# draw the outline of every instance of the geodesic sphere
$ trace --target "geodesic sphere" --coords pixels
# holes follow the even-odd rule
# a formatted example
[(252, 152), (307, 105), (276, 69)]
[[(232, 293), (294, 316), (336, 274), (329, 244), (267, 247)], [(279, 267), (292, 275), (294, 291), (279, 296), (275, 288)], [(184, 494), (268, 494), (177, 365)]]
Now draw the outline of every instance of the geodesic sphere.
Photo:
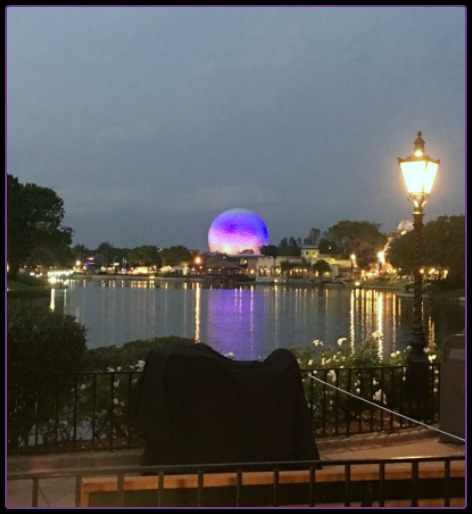
[(210, 251), (231, 255), (246, 253), (252, 253), (259, 254), (261, 246), (269, 245), (269, 236), (267, 228), (263, 220), (255, 213), (247, 209), (235, 208), (226, 211), (219, 215), (213, 222), (209, 230), (208, 236), (208, 240)]

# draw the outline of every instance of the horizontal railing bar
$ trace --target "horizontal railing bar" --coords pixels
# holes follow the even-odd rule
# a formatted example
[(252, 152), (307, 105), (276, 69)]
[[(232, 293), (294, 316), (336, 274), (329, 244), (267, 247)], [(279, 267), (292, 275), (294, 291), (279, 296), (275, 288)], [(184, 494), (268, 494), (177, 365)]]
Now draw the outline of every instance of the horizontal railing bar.
[(376, 459), (372, 458), (362, 459), (351, 459), (321, 460), (270, 462), (253, 462), (218, 464), (202, 464), (163, 466), (139, 466), (141, 465), (87, 467), (81, 468), (66, 468), (59, 470), (40, 470), (24, 472), (14, 472), (8, 473), (8, 480), (47, 478), (64, 478), (79, 475), (84, 477), (88, 475), (105, 475), (127, 473), (153, 473), (158, 474), (162, 472), (166, 474), (191, 474), (200, 471), (207, 473), (230, 472), (237, 473), (239, 469), (244, 473), (254, 471), (272, 471), (277, 468), (281, 471), (307, 471), (313, 466), (322, 466), (322, 468), (337, 466), (379, 465), (392, 464), (401, 464), (462, 461), (466, 459), (464, 455), (453, 455), (455, 456), (404, 457)]

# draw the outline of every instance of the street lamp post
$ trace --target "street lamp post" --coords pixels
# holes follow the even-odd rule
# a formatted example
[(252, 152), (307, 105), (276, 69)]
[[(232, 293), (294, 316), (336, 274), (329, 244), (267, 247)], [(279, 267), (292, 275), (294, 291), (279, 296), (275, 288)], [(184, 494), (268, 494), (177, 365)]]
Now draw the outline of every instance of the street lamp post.
[(422, 137), (422, 133), (418, 131), (414, 146), (413, 154), (404, 159), (397, 158), (404, 178), (408, 193), (408, 198), (413, 202), (414, 234), (414, 321), (412, 333), (411, 350), (407, 359), (408, 368), (407, 373), (407, 386), (411, 413), (417, 416), (425, 416), (428, 410), (429, 387), (428, 358), (424, 351), (426, 344), (423, 326), (422, 296), (423, 278), (421, 270), (422, 250), (423, 208), (430, 196), (431, 191), (439, 165), (439, 160), (433, 161), (424, 151), (425, 142)]

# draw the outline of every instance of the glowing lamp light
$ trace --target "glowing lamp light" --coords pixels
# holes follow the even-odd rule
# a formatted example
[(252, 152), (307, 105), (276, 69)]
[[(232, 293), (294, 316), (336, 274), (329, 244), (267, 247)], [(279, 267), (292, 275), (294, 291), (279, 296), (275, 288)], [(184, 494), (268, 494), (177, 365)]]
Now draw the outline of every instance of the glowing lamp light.
[(420, 130), (414, 143), (414, 149), (413, 154), (404, 159), (398, 157), (398, 161), (403, 175), (409, 196), (415, 206), (424, 205), (429, 198), (438, 169), (440, 161), (434, 161), (426, 154), (424, 148), (425, 142), (422, 137)]
[(258, 215), (251, 211), (246, 209), (236, 208), (224, 212), (217, 217), (213, 222), (209, 230), (208, 236), (208, 240), (210, 251), (221, 253), (228, 255), (234, 255), (244, 253), (250, 253), (259, 254), (261, 247), (269, 244), (269, 236), (267, 228), (264, 222)]

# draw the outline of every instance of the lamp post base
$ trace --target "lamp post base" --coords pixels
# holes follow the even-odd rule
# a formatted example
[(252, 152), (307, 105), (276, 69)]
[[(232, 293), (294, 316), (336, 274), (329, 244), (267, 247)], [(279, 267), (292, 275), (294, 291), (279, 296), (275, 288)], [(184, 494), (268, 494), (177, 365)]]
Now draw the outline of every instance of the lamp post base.
[(432, 385), (431, 368), (426, 355), (426, 360), (409, 360), (406, 372), (404, 387), (402, 413), (410, 417), (419, 421), (427, 421), (431, 420), (433, 415), (432, 394)]
[(407, 359), (407, 367), (405, 379), (403, 410), (404, 414), (414, 419), (425, 421), (432, 419), (433, 413), (433, 403), (431, 366), (427, 355), (424, 350), (426, 345), (424, 334), (422, 327), (419, 323), (416, 323), (412, 333), (411, 350)]

